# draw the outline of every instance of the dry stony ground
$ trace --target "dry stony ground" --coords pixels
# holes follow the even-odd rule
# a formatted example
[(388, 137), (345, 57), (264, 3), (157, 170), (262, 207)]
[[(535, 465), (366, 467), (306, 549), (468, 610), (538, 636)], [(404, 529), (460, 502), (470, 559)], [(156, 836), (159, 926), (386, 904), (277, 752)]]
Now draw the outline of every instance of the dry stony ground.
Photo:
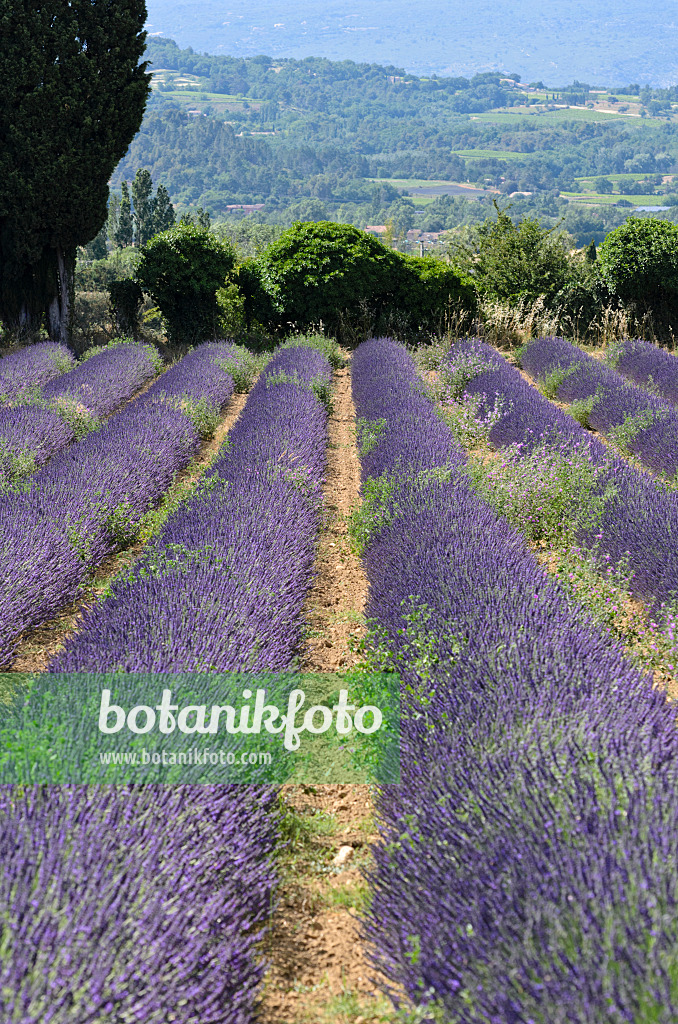
[[(282, 884), (265, 951), (270, 963), (261, 1018), (263, 1024), (374, 1024), (392, 1019), (391, 1005), (380, 993), (378, 978), (370, 966), (360, 938), (357, 916), (367, 893), (361, 870), (369, 863), (370, 845), (376, 840), (372, 796), (368, 785), (334, 785), (308, 787), (286, 786), (283, 795), (290, 822), (288, 846), (281, 859)], [(360, 468), (355, 432), (355, 413), (351, 396), (349, 368), (335, 372), (324, 499), (324, 520), (316, 555), (316, 578), (307, 600), (306, 617), (309, 629), (301, 660), (302, 670), (335, 671), (348, 669), (359, 662), (356, 646), (365, 632), (362, 615), (367, 594), (367, 581), (360, 562), (349, 543), (346, 520), (359, 502)]]

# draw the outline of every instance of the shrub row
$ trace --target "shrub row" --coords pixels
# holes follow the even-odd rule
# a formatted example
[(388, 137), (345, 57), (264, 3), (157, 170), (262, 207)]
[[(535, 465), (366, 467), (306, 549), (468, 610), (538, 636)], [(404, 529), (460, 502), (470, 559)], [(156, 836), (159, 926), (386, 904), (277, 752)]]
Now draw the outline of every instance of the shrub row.
[(20, 349), (9, 354), (0, 360), (0, 403), (9, 402), (16, 399), (22, 392), (43, 384), (49, 380), (69, 370), (74, 364), (73, 356), (66, 346), (50, 342), (41, 342)]

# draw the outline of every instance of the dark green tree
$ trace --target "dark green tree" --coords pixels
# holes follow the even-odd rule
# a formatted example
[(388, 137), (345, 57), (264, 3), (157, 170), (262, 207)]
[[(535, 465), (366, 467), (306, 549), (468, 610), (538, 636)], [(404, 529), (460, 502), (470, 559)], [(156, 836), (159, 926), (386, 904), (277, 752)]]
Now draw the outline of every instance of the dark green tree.
[(153, 186), (151, 175), (147, 169), (139, 168), (132, 183), (131, 190), (131, 197), (133, 205), (134, 245), (141, 248), (153, 235), (153, 200), (152, 196)]
[(594, 181), (595, 190), (600, 194), (612, 194), (614, 190), (614, 184), (609, 178), (602, 176), (596, 178)]
[(107, 218), (108, 179), (139, 128), (151, 83), (144, 61), (146, 6), (144, 0), (47, 0), (0, 0), (0, 74), (4, 85), (0, 115), (0, 320), (14, 335), (35, 336), (44, 315), (51, 338), (68, 342), (76, 248), (93, 239)]
[(90, 260), (98, 260), (105, 259), (108, 254), (106, 243), (107, 239), (107, 225), (105, 224), (98, 233), (83, 249), (85, 259)]
[(121, 197), (117, 192), (111, 191), (109, 195), (108, 205), (107, 228), (107, 235), (111, 242), (115, 245), (115, 236), (118, 226)]
[(156, 196), (154, 197), (152, 211), (152, 229), (151, 236), (165, 231), (173, 227), (176, 221), (174, 209), (170, 199), (169, 193), (164, 185), (160, 184), (157, 189)]
[(117, 222), (113, 236), (113, 242), (116, 247), (121, 248), (133, 245), (133, 220), (128, 183), (124, 180), (121, 184), (121, 198), (118, 206), (117, 215)]
[(297, 222), (270, 245), (260, 258), (261, 282), (283, 320), (301, 330), (321, 323), (341, 340), (347, 321), (357, 316), (377, 321), (390, 294), (398, 262), (398, 254), (370, 235), (350, 225), (330, 222)]
[(141, 251), (141, 260), (137, 268), (136, 277), (143, 290), (148, 292), (165, 317), (170, 341), (177, 343), (193, 343), (215, 337), (218, 329), (220, 311), (215, 295), (235, 265), (235, 252), (230, 244), (220, 241), (208, 231), (192, 224), (181, 224), (152, 238)]
[(429, 340), (432, 335), (444, 331), (452, 314), (457, 314), (463, 310), (468, 314), (474, 314), (477, 310), (477, 300), (472, 280), (461, 274), (443, 260), (430, 256), (421, 257), (398, 253), (397, 269), (392, 281), (393, 291), (388, 304), (383, 311), (383, 323), (375, 325), (380, 333), (393, 333), (394, 327), (401, 336), (412, 339), (418, 338)]
[(630, 216), (623, 225), (608, 233), (598, 250), (597, 266), (601, 277), (611, 292), (625, 303), (634, 303), (642, 310), (666, 310), (678, 301), (678, 226), (668, 221)]

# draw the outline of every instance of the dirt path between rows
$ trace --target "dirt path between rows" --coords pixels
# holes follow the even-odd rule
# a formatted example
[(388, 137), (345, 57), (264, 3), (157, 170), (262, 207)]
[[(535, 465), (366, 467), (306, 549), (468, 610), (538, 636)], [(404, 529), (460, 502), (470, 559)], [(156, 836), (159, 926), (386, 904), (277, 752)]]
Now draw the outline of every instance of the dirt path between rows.
[[(110, 556), (94, 570), (90, 581), (81, 596), (46, 622), (25, 631), (14, 659), (7, 671), (27, 673), (44, 671), (72, 634), (76, 632), (78, 623), (84, 611), (97, 602), (113, 577), (121, 570), (136, 562), (144, 551), (146, 544), (140, 542)], [(239, 417), (247, 398), (247, 394), (235, 394), (231, 399), (213, 437), (203, 443), (198, 454), (187, 468), (178, 474), (165, 494), (170, 500), (173, 495), (189, 490), (205, 472)]]
[[(370, 860), (369, 846), (375, 841), (371, 787), (364, 785), (320, 785), (312, 787), (286, 786), (282, 796), (293, 819), (299, 822), (303, 837), (283, 859), (279, 907), (273, 917), (265, 951), (270, 963), (260, 1020), (264, 1024), (369, 1024), (390, 1019), (390, 1004), (380, 995), (378, 978), (368, 964), (356, 917), (367, 890), (360, 871)], [(351, 648), (364, 634), (363, 614), (368, 584), (359, 558), (350, 548), (346, 518), (359, 502), (360, 466), (355, 434), (355, 412), (351, 395), (350, 369), (335, 372), (324, 497), (325, 512), (316, 557), (316, 578), (307, 600), (306, 611), (309, 633), (299, 662), (303, 670), (337, 672), (357, 664), (360, 657)]]

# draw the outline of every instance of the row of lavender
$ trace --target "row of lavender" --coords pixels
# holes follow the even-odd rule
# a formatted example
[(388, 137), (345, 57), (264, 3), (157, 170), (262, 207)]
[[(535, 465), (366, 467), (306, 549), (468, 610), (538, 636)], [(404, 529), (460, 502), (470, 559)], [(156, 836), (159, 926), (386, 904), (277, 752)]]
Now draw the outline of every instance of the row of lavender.
[[(110, 596), (84, 616), (81, 628), (51, 668), (57, 672), (95, 671), (102, 662), (126, 672), (201, 670), (231, 671), (243, 667), (243, 651), (249, 652), (248, 670), (278, 670), (287, 667), (301, 640), (301, 607), (312, 569), (326, 438), (326, 410), (310, 388), (302, 385), (323, 378), (328, 384), (332, 374), (325, 356), (308, 348), (288, 348), (276, 355), (254, 388), (244, 412), (230, 434), (229, 445), (190, 498), (182, 504), (128, 576), (116, 583)], [(163, 636), (161, 649), (152, 639)]]
[(0, 483), (28, 475), (76, 438), (99, 425), (101, 418), (107, 416), (162, 370), (162, 359), (152, 346), (128, 341), (116, 341), (101, 349), (92, 350), (92, 354), (73, 369), (29, 391), (25, 389), (5, 408), (0, 409)]
[[(0, 834), (0, 890), (9, 926), (25, 920), (7, 939), (0, 975), (0, 1005), (5, 1019), (27, 1024), (142, 1020), (151, 1024), (196, 1024), (250, 1024), (256, 1018), (256, 1001), (264, 967), (258, 951), (274, 887), (275, 789), (237, 786), (140, 787), (125, 789), (59, 789), (22, 795), (0, 793), (4, 821)], [(145, 668), (160, 672), (289, 667), (301, 637), (301, 605), (311, 577), (326, 440), (326, 413), (305, 382), (331, 376), (327, 360), (306, 348), (281, 352), (254, 388), (226, 448), (203, 487), (168, 519), (160, 537), (127, 580), (113, 587), (113, 594), (87, 616), (82, 629), (51, 667), (53, 673), (74, 668), (90, 671)], [(295, 377), (299, 383), (270, 383), (271, 373)], [(28, 903), (40, 894), (37, 912)]]
[(375, 520), (364, 560), (370, 584), (367, 610), (382, 652), (387, 646), (403, 681), (402, 786), (384, 788), (379, 797), (382, 835), (371, 880), (373, 893), (366, 925), (379, 967), (414, 1003), (430, 1008), (426, 1020), (454, 1020), (464, 1024), (586, 1024), (596, 1021), (670, 1023), (678, 1012), (674, 982), (678, 933), (678, 798), (678, 739), (672, 710), (650, 684), (567, 598), (526, 549), (523, 538), (478, 498), (468, 482), (460, 449), (419, 388), (413, 361), (400, 346), (384, 340), (362, 344), (353, 359), (354, 399), (362, 424), (364, 493)]
[(50, 342), (41, 342), (23, 348), (11, 353), (0, 360), (0, 405), (15, 400), (22, 395), (71, 369), (74, 365), (74, 357), (66, 346)]
[(678, 405), (678, 358), (664, 349), (640, 339), (627, 339), (613, 346), (606, 359), (619, 373), (674, 405)]
[[(10, 661), (22, 630), (41, 623), (74, 598), (92, 570), (123, 541), (130, 539), (145, 513), (157, 502), (178, 471), (184, 468), (200, 447), (200, 434), (191, 417), (192, 408), (201, 402), (219, 410), (233, 394), (233, 379), (216, 361), (213, 346), (199, 347), (160, 378), (139, 401), (130, 404), (98, 430), (62, 451), (32, 477), (24, 490), (0, 494), (0, 578), (4, 579), (0, 599), (0, 666)], [(219, 350), (225, 359), (232, 357), (233, 347), (223, 342)], [(184, 410), (175, 407), (177, 391), (183, 395)]]
[(473, 400), (475, 416), (491, 418), (488, 441), (497, 448), (510, 449), (507, 458), (519, 462), (538, 450), (537, 462), (547, 463), (547, 453), (553, 453), (563, 461), (591, 466), (591, 508), (597, 499), (599, 516), (574, 525), (577, 541), (595, 552), (597, 557), (616, 566), (627, 563), (632, 574), (630, 585), (632, 593), (646, 604), (652, 615), (661, 621), (671, 612), (671, 606), (678, 598), (678, 495), (657, 484), (646, 474), (617, 457), (570, 416), (556, 407), (531, 386), (492, 347), (471, 338), (453, 346), (443, 373), (451, 380), (457, 380), (460, 397)]
[(620, 373), (561, 338), (547, 336), (528, 343), (519, 354), (521, 366), (533, 377), (541, 381), (551, 381), (555, 397), (564, 402), (578, 404), (591, 428), (609, 436), (653, 471), (675, 477), (678, 472), (678, 413), (669, 402), (630, 382)]

